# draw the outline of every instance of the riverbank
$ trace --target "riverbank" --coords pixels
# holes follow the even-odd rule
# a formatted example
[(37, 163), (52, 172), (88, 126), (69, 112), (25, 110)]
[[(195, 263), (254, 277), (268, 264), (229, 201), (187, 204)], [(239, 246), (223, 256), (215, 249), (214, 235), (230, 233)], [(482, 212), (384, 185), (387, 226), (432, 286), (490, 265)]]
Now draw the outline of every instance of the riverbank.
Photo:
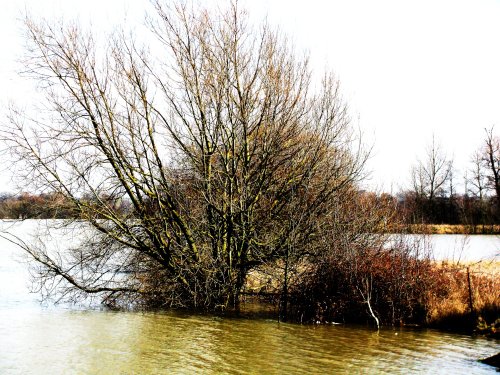
[(477, 234), (500, 235), (500, 225), (462, 225), (440, 224), (411, 224), (409, 225), (402, 226), (395, 228), (395, 232), (399, 233), (420, 234)]
[(436, 268), (439, 278), (436, 282), (436, 290), (430, 294), (428, 311), (427, 326), (457, 332), (481, 334), (493, 337), (500, 338), (500, 279), (500, 261), (483, 261), (481, 262), (470, 262), (456, 264), (445, 262), (436, 263)]

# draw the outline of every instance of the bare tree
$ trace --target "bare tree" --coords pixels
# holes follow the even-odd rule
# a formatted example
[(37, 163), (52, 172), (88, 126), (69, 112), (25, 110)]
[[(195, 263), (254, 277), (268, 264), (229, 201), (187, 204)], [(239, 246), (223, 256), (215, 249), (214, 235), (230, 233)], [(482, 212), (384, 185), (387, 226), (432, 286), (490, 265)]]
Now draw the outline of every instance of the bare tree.
[(481, 201), (483, 200), (487, 182), (485, 172), (483, 166), (483, 162), (484, 156), (477, 150), (473, 155), (471, 160), (470, 177), (466, 179), (467, 185), (469, 186), (466, 193), (470, 193)]
[(491, 129), (486, 129), (486, 135), (484, 147), (482, 155), (484, 166), (486, 171), (487, 187), (495, 193), (497, 200), (497, 205), (500, 209), (500, 138), (494, 134), (494, 127), (489, 128)]
[(427, 148), (424, 160), (418, 160), (416, 164), (412, 167), (411, 174), (412, 183), (414, 191), (421, 197), (426, 198), (431, 201), (437, 196), (443, 193), (446, 182), (448, 181), (452, 173), (452, 160), (447, 157), (443, 152), (440, 145), (436, 141), (434, 135), (432, 138), (432, 142)]
[[(307, 58), (298, 58), (288, 40), (265, 25), (257, 29), (249, 25), (246, 16), (234, 2), (227, 11), (212, 12), (192, 6), (154, 1), (155, 15), (148, 22), (157, 43), (153, 52), (119, 31), (104, 48), (87, 32), (75, 25), (64, 26), (26, 20), (30, 48), (26, 62), (29, 74), (40, 84), (48, 111), (31, 118), (13, 108), (9, 127), (2, 135), (18, 165), (19, 176), (29, 187), (62, 194), (85, 224), (86, 240), (56, 254), (44, 248), (17, 241), (34, 259), (39, 280), (49, 295), (57, 292), (70, 298), (96, 294), (109, 304), (134, 301), (151, 306), (185, 306), (214, 309), (236, 303), (248, 272), (259, 265), (288, 257), (292, 243), (296, 259), (310, 255), (322, 233), (322, 222), (334, 219), (331, 202), (353, 189), (367, 157), (350, 125), (346, 107), (340, 95), (338, 81), (331, 75), (325, 75), (320, 85), (314, 89)], [(126, 200), (129, 210), (116, 210), (116, 206)]]
[[(489, 129), (485, 129), (486, 134), (483, 145), (474, 152), (471, 162), (470, 177), (467, 181), (468, 188), (467, 193), (471, 192), (473, 196), (479, 199), (477, 209), (479, 212), (480, 220), (484, 223), (484, 218), (491, 223), (496, 222), (496, 216), (500, 211), (500, 199), (499, 195), (500, 191), (500, 140), (494, 133), (494, 126)], [(490, 192), (494, 193), (491, 196)]]

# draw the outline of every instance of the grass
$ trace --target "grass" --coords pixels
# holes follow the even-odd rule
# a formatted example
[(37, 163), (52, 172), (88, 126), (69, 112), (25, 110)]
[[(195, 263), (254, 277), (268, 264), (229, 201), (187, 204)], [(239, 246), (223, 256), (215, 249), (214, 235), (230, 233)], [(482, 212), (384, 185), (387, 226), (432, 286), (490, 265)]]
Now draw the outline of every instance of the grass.
[(412, 224), (400, 229), (399, 231), (403, 231), (405, 228), (409, 233), (418, 234), (500, 234), (500, 225), (462, 225), (440, 224)]
[[(427, 322), (429, 326), (449, 330), (463, 332), (472, 332), (489, 334), (498, 337), (496, 325), (500, 318), (500, 262), (490, 261), (492, 262), (483, 262), (456, 264), (450, 264), (445, 262), (436, 265), (439, 277), (436, 281), (436, 287), (430, 291)], [(469, 290), (469, 279), (470, 281), (470, 293)]]

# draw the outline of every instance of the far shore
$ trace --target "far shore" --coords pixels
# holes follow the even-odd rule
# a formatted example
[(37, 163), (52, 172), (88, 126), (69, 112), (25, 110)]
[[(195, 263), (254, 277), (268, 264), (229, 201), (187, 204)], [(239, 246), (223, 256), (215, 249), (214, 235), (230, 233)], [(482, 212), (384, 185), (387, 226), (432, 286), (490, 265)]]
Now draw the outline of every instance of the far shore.
[(402, 226), (400, 228), (396, 228), (395, 232), (404, 232), (414, 234), (452, 234), (475, 235), (479, 234), (494, 235), (500, 235), (500, 225), (463, 225), (441, 224), (411, 224)]

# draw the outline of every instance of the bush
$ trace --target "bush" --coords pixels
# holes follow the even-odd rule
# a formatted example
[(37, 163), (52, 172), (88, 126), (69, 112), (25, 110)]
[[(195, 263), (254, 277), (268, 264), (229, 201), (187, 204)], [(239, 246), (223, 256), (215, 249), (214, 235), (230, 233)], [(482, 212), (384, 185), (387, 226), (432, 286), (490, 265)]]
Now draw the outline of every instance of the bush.
[(403, 242), (397, 242), (390, 248), (373, 248), (357, 251), (353, 257), (340, 252), (310, 266), (303, 276), (302, 281), (294, 286), (292, 294), (292, 312), (296, 319), (301, 321), (330, 322), (367, 322), (375, 320), (379, 323), (388, 325), (419, 324), (425, 322), (427, 309), (428, 291), (434, 283), (434, 270), (428, 257), (418, 258), (412, 251), (410, 245)]

